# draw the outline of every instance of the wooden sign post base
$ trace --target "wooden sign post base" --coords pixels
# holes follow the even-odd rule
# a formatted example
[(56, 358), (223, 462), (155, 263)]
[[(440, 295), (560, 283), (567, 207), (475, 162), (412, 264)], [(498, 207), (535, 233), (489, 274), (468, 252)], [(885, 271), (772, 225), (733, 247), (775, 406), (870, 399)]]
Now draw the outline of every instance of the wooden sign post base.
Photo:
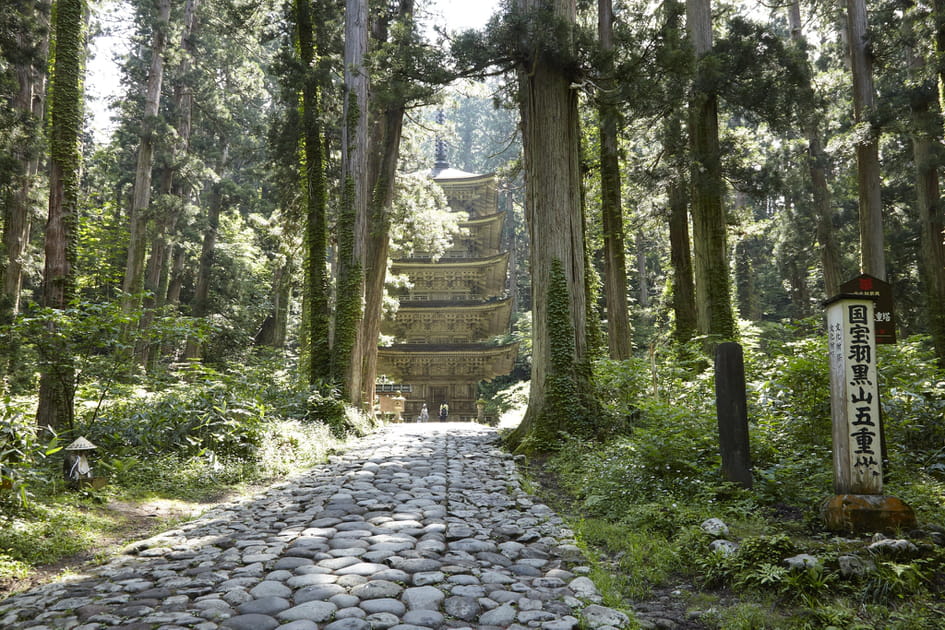
[(860, 534), (880, 532), (885, 533), (893, 533), (898, 530), (911, 529), (917, 526), (915, 515), (913, 509), (896, 497), (887, 495), (857, 494), (838, 494), (827, 499), (822, 506), (821, 512), (827, 529), (834, 532)]

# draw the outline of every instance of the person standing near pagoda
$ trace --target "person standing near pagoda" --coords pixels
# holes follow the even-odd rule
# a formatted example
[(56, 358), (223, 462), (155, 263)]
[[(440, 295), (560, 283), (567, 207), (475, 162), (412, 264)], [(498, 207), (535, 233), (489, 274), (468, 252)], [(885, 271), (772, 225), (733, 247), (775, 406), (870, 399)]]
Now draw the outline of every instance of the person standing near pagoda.
[(429, 414), (428, 409), (426, 404), (424, 403), (420, 412), (419, 418), (419, 422), (424, 423), (429, 421)]
[(439, 417), (440, 421), (446, 421), (448, 414), (449, 409), (448, 404), (444, 401), (441, 405), (439, 409)]

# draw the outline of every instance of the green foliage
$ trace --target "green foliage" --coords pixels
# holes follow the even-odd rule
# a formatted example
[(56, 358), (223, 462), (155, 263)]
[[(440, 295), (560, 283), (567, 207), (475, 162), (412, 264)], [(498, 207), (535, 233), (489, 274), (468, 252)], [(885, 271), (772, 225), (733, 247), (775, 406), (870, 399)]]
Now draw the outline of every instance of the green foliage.
[[(652, 585), (662, 583), (675, 571), (680, 569), (680, 558), (671, 545), (667, 544), (667, 538), (650, 529), (639, 519), (632, 524), (624, 522), (617, 523), (596, 519), (579, 520), (575, 529), (575, 534), (579, 544), (590, 552), (591, 557), (597, 557), (592, 567), (591, 577), (602, 593), (608, 606), (622, 607), (627, 599), (636, 600), (649, 596)], [(595, 549), (603, 549), (597, 554)]]
[(8, 397), (3, 399), (0, 411), (0, 513), (11, 512), (28, 506), (36, 486), (49, 483), (50, 472), (47, 468), (48, 458), (61, 449), (55, 436), (43, 435), (39, 433), (34, 418), (27, 416), (24, 405), (16, 403)]

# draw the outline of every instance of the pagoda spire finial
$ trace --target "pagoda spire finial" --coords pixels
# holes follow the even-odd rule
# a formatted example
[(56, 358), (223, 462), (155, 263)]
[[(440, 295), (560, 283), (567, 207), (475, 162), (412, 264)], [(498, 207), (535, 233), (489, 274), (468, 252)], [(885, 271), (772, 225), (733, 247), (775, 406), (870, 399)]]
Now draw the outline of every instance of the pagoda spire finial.
[(445, 123), (445, 116), (444, 112), (441, 108), (436, 115), (436, 122), (440, 128), (437, 132), (435, 142), (435, 159), (434, 170), (441, 170), (449, 168), (449, 164), (447, 160), (446, 151), (446, 143), (442, 138), (440, 134), (440, 130)]

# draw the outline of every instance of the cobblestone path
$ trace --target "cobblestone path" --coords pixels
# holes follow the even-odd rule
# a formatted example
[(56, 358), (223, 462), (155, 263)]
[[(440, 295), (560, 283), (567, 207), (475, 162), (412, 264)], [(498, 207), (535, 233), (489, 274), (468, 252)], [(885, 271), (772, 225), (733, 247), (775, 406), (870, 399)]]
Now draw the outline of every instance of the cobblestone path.
[(600, 598), (561, 519), (522, 490), (513, 458), (499, 448), (495, 431), (477, 425), (432, 423), (389, 426), (355, 443), (348, 451), (300, 476), (245, 501), (221, 506), (178, 528), (129, 546), (122, 555), (84, 575), (52, 583), (0, 601), (0, 628), (5, 630), (74, 629), (174, 630), (180, 628), (250, 630), (410, 630), (450, 628), (571, 630), (582, 620), (590, 628), (624, 627), (629, 622), (623, 614), (599, 605)]

